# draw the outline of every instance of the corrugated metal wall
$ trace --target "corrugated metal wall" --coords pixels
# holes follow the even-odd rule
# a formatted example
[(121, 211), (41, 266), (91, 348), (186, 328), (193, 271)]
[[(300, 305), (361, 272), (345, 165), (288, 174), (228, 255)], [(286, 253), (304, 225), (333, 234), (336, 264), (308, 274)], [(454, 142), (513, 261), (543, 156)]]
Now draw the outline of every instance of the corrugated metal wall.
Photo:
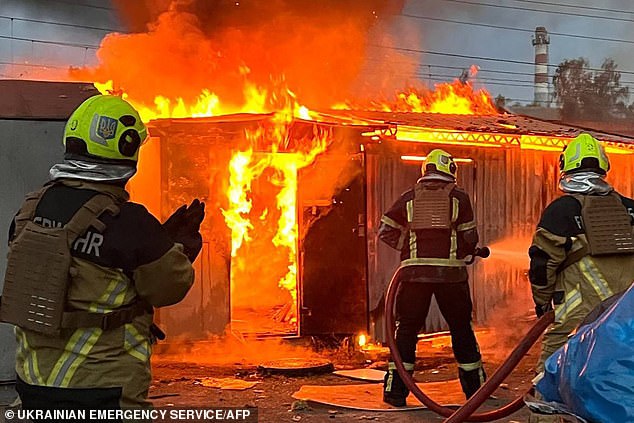
[[(25, 194), (41, 186), (47, 179), (49, 170), (52, 165), (62, 159), (63, 150), (61, 141), (65, 122), (57, 121), (9, 120), (0, 120), (0, 179), (0, 225), (0, 274), (4, 276), (6, 264), (8, 230), (10, 223), (21, 204)], [(0, 382), (15, 379), (14, 364), (15, 345), (12, 327), (6, 324), (0, 324)], [(3, 276), (0, 280), (0, 288), (3, 284)]]

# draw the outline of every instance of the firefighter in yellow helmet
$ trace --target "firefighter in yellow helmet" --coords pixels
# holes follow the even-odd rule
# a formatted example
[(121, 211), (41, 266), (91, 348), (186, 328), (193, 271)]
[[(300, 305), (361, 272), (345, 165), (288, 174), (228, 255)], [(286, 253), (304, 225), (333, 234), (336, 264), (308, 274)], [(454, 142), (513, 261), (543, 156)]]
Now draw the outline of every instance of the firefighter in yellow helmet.
[[(602, 145), (588, 133), (582, 133), (569, 143), (561, 155), (559, 163), (561, 174), (558, 188), (565, 193), (547, 206), (540, 219), (529, 250), (530, 262), (529, 276), (537, 317), (554, 307), (556, 320), (543, 336), (542, 350), (537, 367), (537, 372), (543, 372), (544, 361), (567, 341), (568, 336), (593, 309), (603, 301), (627, 289), (634, 279), (634, 247), (632, 233), (634, 210), (634, 200), (618, 194), (604, 178), (611, 167)], [(531, 422), (546, 422), (557, 421), (554, 417), (531, 415)]]
[(10, 228), (10, 249), (0, 312), (0, 319), (15, 325), (18, 346), (16, 360), (17, 388), (24, 409), (70, 408), (75, 409), (145, 407), (151, 377), (150, 366), (151, 344), (160, 332), (153, 324), (153, 309), (181, 301), (192, 285), (194, 276), (192, 264), (202, 246), (199, 227), (204, 215), (204, 204), (196, 200), (189, 207), (183, 206), (163, 225), (141, 205), (131, 202), (124, 187), (136, 171), (139, 149), (147, 136), (147, 131), (136, 110), (120, 97), (100, 95), (89, 98), (76, 109), (67, 122), (64, 135), (65, 160), (50, 169), (50, 181), (39, 191), (28, 195)]
[[(450, 328), (453, 352), (458, 363), (460, 383), (467, 398), (473, 395), (485, 379), (485, 375), (477, 342), (471, 325), (472, 307), (467, 273), (464, 258), (473, 254), (479, 240), (474, 215), (468, 194), (456, 185), (457, 166), (451, 154), (437, 148), (429, 153), (422, 167), (422, 176), (412, 189), (405, 192), (382, 217), (379, 232), (380, 239), (400, 252), (402, 269), (398, 275), (402, 282), (395, 301), (396, 323), (396, 343), (407, 370), (414, 371), (417, 336), (425, 322), (433, 295), (441, 311)], [(404, 406), (409, 393), (395, 368), (395, 364), (390, 362), (384, 385), (383, 401), (396, 406)]]

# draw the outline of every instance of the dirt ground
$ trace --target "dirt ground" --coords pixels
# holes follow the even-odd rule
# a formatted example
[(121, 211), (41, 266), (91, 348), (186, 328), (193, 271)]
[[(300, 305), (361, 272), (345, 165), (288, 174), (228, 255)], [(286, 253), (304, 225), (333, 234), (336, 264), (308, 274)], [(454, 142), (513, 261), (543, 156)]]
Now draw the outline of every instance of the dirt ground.
[[(291, 396), (304, 385), (336, 385), (365, 383), (331, 374), (290, 376), (265, 374), (258, 369), (258, 364), (275, 359), (295, 357), (327, 359), (339, 370), (361, 368), (387, 369), (387, 348), (368, 348), (364, 351), (345, 343), (312, 339), (290, 340), (247, 340), (234, 336), (215, 341), (186, 345), (177, 343), (157, 345), (153, 357), (153, 380), (150, 390), (150, 398), (155, 407), (194, 408), (239, 407), (257, 407), (260, 422), (356, 422), (365, 421), (390, 422), (439, 422), (443, 419), (426, 410), (374, 412), (320, 405), (316, 403), (296, 400)], [(420, 382), (446, 381), (457, 378), (457, 367), (454, 361), (448, 336), (439, 335), (419, 342), (418, 346), (415, 379)], [(533, 320), (522, 319), (508, 322), (507, 329), (488, 330), (480, 329), (476, 331), (483, 356), (483, 360), (487, 374), (491, 375), (526, 331)], [(483, 410), (501, 406), (530, 388), (539, 349), (536, 344), (514, 372), (484, 405)], [(245, 390), (233, 390), (208, 387), (202, 383), (210, 378), (229, 378), (258, 383)], [(498, 422), (527, 422), (528, 412), (525, 408)], [(439, 403), (443, 397), (434, 397)]]
[[(322, 422), (326, 421), (343, 422), (375, 421), (386, 422), (438, 422), (444, 420), (429, 411), (371, 412), (327, 406), (293, 399), (292, 395), (303, 385), (327, 385), (364, 383), (329, 374), (295, 377), (276, 375), (267, 375), (259, 371), (257, 365), (240, 363), (218, 365), (189, 362), (181, 357), (176, 361), (171, 361), (169, 356), (159, 355), (153, 367), (155, 377), (149, 393), (156, 407), (257, 407), (260, 422)], [(419, 343), (416, 376), (417, 381), (426, 382), (456, 379), (457, 371), (447, 337), (440, 337)], [(516, 370), (494, 394), (494, 398), (489, 399), (483, 409), (501, 406), (530, 387), (539, 348), (535, 346)], [(387, 366), (385, 351), (372, 351), (368, 352), (332, 350), (321, 351), (319, 356), (330, 359), (337, 369), (346, 369), (368, 367), (385, 370)], [(208, 377), (221, 378), (233, 377), (247, 381), (258, 381), (253, 388), (242, 390), (229, 390), (202, 386), (201, 381)], [(486, 371), (490, 376), (500, 363), (503, 355), (499, 350), (488, 349), (494, 353), (487, 353), (487, 346), (493, 347), (498, 341), (495, 336), (479, 333)], [(524, 409), (498, 422), (527, 422), (528, 411)], [(433, 398), (439, 401), (443, 398)]]

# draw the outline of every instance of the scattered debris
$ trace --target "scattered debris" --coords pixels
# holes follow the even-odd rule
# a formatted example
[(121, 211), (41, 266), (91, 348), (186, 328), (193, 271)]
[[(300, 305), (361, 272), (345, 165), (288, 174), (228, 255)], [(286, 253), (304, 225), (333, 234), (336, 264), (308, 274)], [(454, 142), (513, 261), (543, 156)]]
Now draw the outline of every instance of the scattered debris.
[(366, 368), (370, 369), (387, 368), (388, 364), (388, 362), (386, 361), (375, 361)]
[(509, 385), (506, 383), (501, 383), (499, 386), (499, 388), (508, 390), (509, 389)]
[(292, 417), (292, 421), (298, 422), (299, 421), (303, 418), (302, 417), (298, 415), (296, 415)]
[[(378, 384), (349, 384), (345, 385), (304, 385), (292, 395), (295, 399), (315, 402), (326, 405), (365, 411), (405, 411), (425, 408), (414, 397), (408, 397), (408, 407), (394, 407), (382, 401), (382, 386)], [(443, 405), (460, 405), (465, 399), (458, 379), (448, 381), (438, 382), (418, 383), (422, 390), (433, 397), (444, 398)]]
[(288, 376), (303, 376), (327, 373), (334, 371), (334, 366), (332, 362), (328, 360), (316, 358), (290, 358), (262, 363), (258, 368), (261, 371), (265, 374), (280, 374)]
[(260, 381), (246, 381), (241, 379), (231, 378), (218, 378), (208, 377), (198, 380), (199, 384), (206, 387), (217, 388), (227, 390), (244, 390), (249, 389), (255, 386)]
[(309, 406), (307, 401), (303, 400), (297, 400), (292, 403), (290, 412), (291, 411), (302, 411), (311, 410), (310, 406)]
[(180, 396), (180, 394), (178, 393), (166, 393), (162, 394), (158, 394), (154, 395), (148, 397), (148, 399), (157, 399), (169, 397)]
[(382, 382), (384, 378), (386, 373), (385, 371), (367, 368), (362, 369), (346, 370), (339, 370), (334, 372), (334, 374), (340, 376), (352, 379), (373, 382)]

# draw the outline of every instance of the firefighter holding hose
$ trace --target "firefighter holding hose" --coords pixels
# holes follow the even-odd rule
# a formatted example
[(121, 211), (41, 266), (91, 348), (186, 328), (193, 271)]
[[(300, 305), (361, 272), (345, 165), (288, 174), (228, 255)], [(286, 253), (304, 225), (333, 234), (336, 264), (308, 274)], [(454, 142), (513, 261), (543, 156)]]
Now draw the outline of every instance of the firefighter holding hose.
[(29, 194), (11, 225), (9, 235), (10, 249), (0, 312), (1, 320), (15, 325), (18, 348), (16, 356), (17, 388), (24, 409), (44, 409), (61, 408), (80, 409), (145, 407), (151, 377), (150, 366), (151, 345), (154, 337), (162, 334), (153, 324), (153, 308), (177, 303), (183, 299), (193, 283), (194, 273), (192, 265), (203, 244), (199, 229), (204, 216), (204, 204), (196, 200), (188, 207), (183, 206), (162, 225), (141, 205), (130, 202), (124, 185), (136, 173), (139, 149), (147, 136), (146, 128), (136, 110), (120, 97), (100, 95), (89, 98), (74, 111), (67, 123), (63, 140), (65, 147), (64, 161), (50, 168), (50, 181), (39, 191)]
[[(450, 328), (453, 352), (458, 363), (461, 386), (467, 398), (473, 395), (486, 379), (477, 342), (471, 325), (472, 308), (465, 257), (474, 254), (478, 240), (478, 235), (474, 215), (468, 194), (456, 185), (457, 166), (451, 155), (443, 150), (435, 149), (429, 153), (422, 167), (422, 175), (413, 188), (405, 192), (382, 217), (379, 232), (380, 239), (401, 253), (401, 270), (397, 277), (402, 281), (395, 302), (396, 324), (396, 343), (406, 368), (410, 373), (414, 370), (417, 335), (424, 325), (433, 295), (441, 311)], [(409, 392), (396, 370), (394, 362), (390, 361), (384, 384), (383, 401), (396, 406), (405, 406)]]
[[(634, 279), (634, 240), (632, 228), (634, 224), (634, 200), (621, 195), (604, 179), (610, 168), (608, 157), (600, 143), (589, 134), (582, 133), (568, 144), (560, 157), (560, 177), (559, 188), (566, 194), (555, 200), (544, 210), (529, 249), (530, 263), (529, 276), (537, 317), (554, 307), (555, 321), (543, 336), (542, 350), (537, 367), (537, 372), (543, 372), (545, 360), (567, 342), (569, 335), (595, 307), (605, 300), (626, 290)], [(557, 421), (555, 417), (533, 414), (530, 422), (548, 422)]]

